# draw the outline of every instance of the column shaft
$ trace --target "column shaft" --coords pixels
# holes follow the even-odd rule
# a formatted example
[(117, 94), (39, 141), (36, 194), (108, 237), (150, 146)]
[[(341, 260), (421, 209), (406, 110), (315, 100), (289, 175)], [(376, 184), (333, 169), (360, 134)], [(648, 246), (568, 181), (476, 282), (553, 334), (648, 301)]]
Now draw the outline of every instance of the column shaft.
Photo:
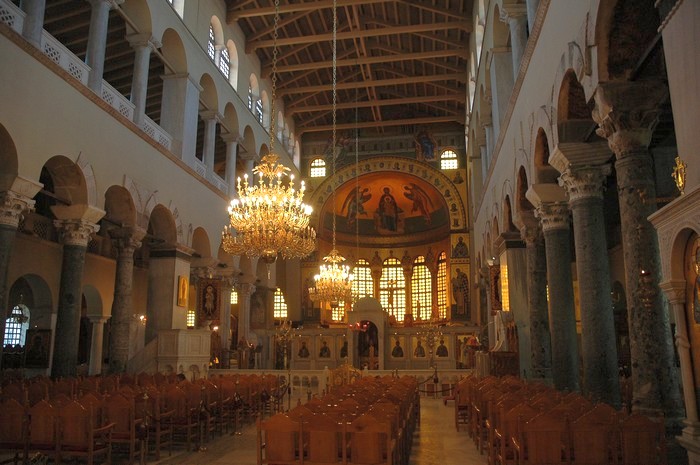
[(531, 361), (532, 379), (551, 379), (552, 373), (552, 360), (547, 301), (547, 267), (545, 242), (541, 230), (535, 226), (527, 226), (521, 229), (526, 245), (527, 273), (527, 287), (529, 318), (531, 342)]
[(239, 290), (239, 309), (238, 332), (239, 340), (250, 341), (250, 299), (256, 287), (252, 284), (246, 283), (241, 283)]
[(102, 372), (103, 346), (104, 325), (106, 318), (90, 318), (92, 325), (91, 350), (89, 364), (89, 375), (100, 375)]
[(216, 126), (218, 122), (216, 116), (208, 114), (206, 115), (202, 115), (205, 125), (203, 137), (203, 161), (207, 169), (207, 173), (214, 173), (214, 167), (215, 144), (216, 130)]
[(527, 42), (527, 16), (523, 14), (517, 15), (509, 15), (508, 19), (508, 23), (510, 31), (511, 43), (511, 51), (513, 70), (513, 81), (517, 80), (519, 69)]
[(41, 48), (41, 41), (45, 12), (46, 0), (24, 0), (23, 5), (26, 15), (24, 20), (22, 33), (25, 38), (37, 48)]
[(109, 13), (111, 8), (111, 4), (109, 0), (89, 0), (91, 5), (91, 14), (88, 41), (86, 55), (86, 63), (91, 69), (88, 79), (88, 87), (99, 95), (101, 95), (108, 25)]
[(228, 184), (228, 194), (231, 198), (236, 192), (236, 160), (237, 156), (238, 138), (234, 139), (230, 139), (226, 140), (226, 159), (225, 180)]
[(612, 307), (610, 277), (602, 198), (588, 197), (572, 202), (571, 206), (573, 215), (577, 273), (579, 286), (579, 299), (581, 311), (582, 335), (582, 353), (584, 372), (584, 388), (586, 393), (594, 398), (618, 407), (621, 401), (618, 376), (616, 340)]
[(130, 101), (135, 105), (134, 118), (134, 123), (140, 128), (144, 120), (148, 85), (149, 71), (151, 49), (150, 36), (141, 34), (135, 34), (127, 37), (135, 53), (134, 68), (131, 88)]

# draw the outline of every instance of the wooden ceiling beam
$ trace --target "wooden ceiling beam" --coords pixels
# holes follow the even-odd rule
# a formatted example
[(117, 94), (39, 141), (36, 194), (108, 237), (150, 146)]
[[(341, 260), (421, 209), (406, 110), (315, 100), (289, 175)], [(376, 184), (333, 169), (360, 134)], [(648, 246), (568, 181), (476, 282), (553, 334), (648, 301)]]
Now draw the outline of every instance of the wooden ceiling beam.
[[(417, 83), (423, 83), (437, 81), (456, 81), (466, 83), (466, 74), (458, 73), (449, 73), (447, 74), (442, 74), (419, 76), (410, 76), (398, 78), (375, 80), (371, 82), (358, 82), (340, 83), (335, 87), (339, 90), (344, 90), (368, 87), (378, 87)], [(283, 88), (277, 90), (279, 96), (332, 90), (332, 84), (324, 84), (322, 85), (308, 86), (292, 88)]]
[[(430, 23), (388, 27), (382, 27), (337, 33), (337, 41), (355, 39), (365, 37), (372, 37), (407, 34), (422, 33), (435, 31), (460, 29), (469, 32), (471, 29), (471, 24), (464, 22), (444, 22), (440, 23)], [(319, 42), (330, 42), (332, 39), (332, 33), (321, 33), (294, 37), (278, 38), (277, 40), (271, 39), (247, 42), (245, 47), (246, 53), (251, 53), (260, 48), (266, 48), (276, 46), (284, 46), (304, 44)], [(464, 44), (458, 44), (459, 47)]]
[[(245, 9), (236, 9), (236, 7), (229, 7), (227, 13), (227, 22), (229, 23), (237, 21), (242, 18), (248, 18), (275, 15), (275, 6), (270, 7), (257, 7)], [(280, 5), (278, 9), (280, 15), (287, 13), (306, 11), (315, 11), (321, 9), (332, 9), (335, 3), (331, 0), (318, 1)], [(365, 5), (388, 2), (393, 0), (336, 0), (337, 7), (342, 7), (352, 5)]]
[(399, 0), (399, 2), (409, 6), (433, 13), (442, 15), (451, 18), (464, 21), (472, 21), (471, 16), (466, 16), (458, 14), (453, 11), (441, 8), (438, 7), (432, 4), (427, 3), (421, 0)]
[[(455, 93), (443, 95), (434, 95), (415, 97), (400, 97), (389, 99), (378, 99), (374, 101), (346, 102), (335, 104), (338, 110), (370, 107), (374, 105), (379, 106), (401, 105), (419, 103), (446, 101), (456, 101), (463, 102), (466, 97), (465, 93)], [(328, 104), (322, 105), (314, 105), (291, 107), (287, 107), (285, 110), (286, 113), (291, 115), (299, 113), (303, 113), (325, 111), (332, 109), (332, 105)]]
[[(428, 117), (408, 118), (395, 120), (373, 121), (368, 121), (336, 124), (336, 130), (342, 130), (358, 128), (379, 127), (386, 127), (406, 125), (417, 124), (428, 124), (454, 122), (460, 124), (464, 124), (464, 116), (442, 116)], [(296, 128), (299, 135), (309, 132), (317, 132), (332, 131), (333, 125), (321, 125), (317, 126), (302, 127), (298, 126)]]

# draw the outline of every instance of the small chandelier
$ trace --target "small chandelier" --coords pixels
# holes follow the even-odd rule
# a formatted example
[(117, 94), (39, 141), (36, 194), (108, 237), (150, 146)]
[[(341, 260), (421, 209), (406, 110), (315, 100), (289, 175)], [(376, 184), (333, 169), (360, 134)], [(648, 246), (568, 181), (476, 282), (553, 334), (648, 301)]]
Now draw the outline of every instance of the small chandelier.
[[(225, 227), (222, 233), (222, 245), (225, 251), (232, 255), (246, 255), (252, 258), (261, 258), (268, 265), (275, 262), (279, 254), (286, 259), (302, 258), (310, 254), (315, 248), (316, 232), (308, 225), (312, 208), (303, 202), (305, 186), (302, 180), (298, 191), (294, 187), (294, 177), (288, 173), (289, 168), (279, 163), (279, 156), (274, 153), (276, 115), (275, 110), (277, 70), (277, 47), (279, 12), (279, 3), (275, 1), (274, 36), (271, 80), (272, 84), (270, 120), (270, 152), (261, 158), (261, 162), (253, 169), (254, 175), (260, 176), (257, 184), (253, 181), (249, 183), (247, 173), (242, 181), (238, 177), (237, 186), (238, 198), (232, 200), (228, 209), (230, 225)], [(286, 175), (290, 181), (285, 185), (282, 180)]]
[[(329, 254), (323, 258), (324, 263), (320, 267), (320, 272), (314, 278), (316, 287), (309, 289), (309, 296), (313, 301), (330, 302), (332, 308), (336, 308), (340, 302), (352, 300), (352, 282), (353, 276), (348, 265), (343, 265), (345, 258), (341, 256), (336, 248), (336, 223), (335, 204), (336, 192), (333, 188), (331, 204), (333, 218), (332, 225), (332, 248)], [(336, 88), (337, 78), (337, 21), (336, 0), (334, 0), (333, 6), (332, 67), (332, 135), (331, 147), (332, 165), (332, 174), (335, 175), (336, 145), (336, 112), (337, 92)]]

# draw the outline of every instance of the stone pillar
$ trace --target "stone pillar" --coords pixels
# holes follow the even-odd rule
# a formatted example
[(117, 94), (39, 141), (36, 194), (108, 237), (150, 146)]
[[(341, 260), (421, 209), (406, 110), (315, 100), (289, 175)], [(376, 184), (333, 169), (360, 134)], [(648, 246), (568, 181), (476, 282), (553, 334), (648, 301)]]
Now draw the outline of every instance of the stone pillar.
[(510, 34), (511, 53), (513, 72), (513, 83), (517, 80), (520, 65), (528, 39), (527, 27), (528, 23), (528, 18), (526, 9), (526, 5), (520, 4), (507, 4), (504, 2), (501, 12), (501, 20), (508, 23)]
[(88, 0), (91, 5), (91, 14), (88, 41), (86, 53), (86, 64), (91, 68), (88, 79), (88, 87), (101, 96), (103, 76), (106, 45), (108, 29), (109, 13), (111, 8), (123, 2), (123, 0)]
[[(104, 323), (107, 321), (108, 317), (94, 316), (90, 316), (89, 318), (92, 325), (92, 329), (91, 348), (89, 364), (89, 375), (100, 375), (102, 372), (103, 347)], [(110, 361), (113, 359), (110, 353)]]
[(661, 269), (657, 233), (647, 218), (657, 210), (654, 171), (648, 148), (654, 128), (658, 122), (659, 106), (667, 99), (668, 91), (664, 83), (657, 81), (625, 82), (606, 82), (597, 88), (594, 94), (596, 105), (592, 115), (599, 125), (598, 134), (607, 139), (616, 159), (615, 166), (617, 179), (625, 269), (633, 392), (633, 410), (648, 414), (664, 412), (666, 416), (675, 417), (680, 415), (680, 396), (675, 371), (668, 310), (658, 289)]
[(545, 244), (547, 277), (549, 300), (549, 326), (551, 338), (552, 370), (552, 377), (555, 388), (559, 390), (579, 391), (579, 371), (577, 339), (571, 266), (571, 245), (569, 211), (565, 193), (560, 187), (553, 184), (537, 184), (530, 187), (525, 195), (536, 208), (535, 213), (541, 223)]
[(228, 185), (228, 193), (229, 197), (233, 197), (236, 192), (236, 168), (237, 150), (240, 139), (237, 134), (228, 133), (222, 136), (222, 138), (226, 143), (226, 159), (225, 180)]
[(99, 230), (97, 222), (101, 219), (105, 212), (94, 207), (86, 205), (73, 205), (69, 206), (53, 206), (52, 211), (57, 218), (54, 222), (55, 226), (59, 231), (63, 245), (63, 255), (57, 313), (52, 370), (52, 377), (76, 376), (80, 321), (81, 315), (82, 287), (82, 279), (86, 250), (91, 235)]
[(216, 133), (216, 125), (219, 123), (220, 119), (215, 111), (204, 111), (200, 113), (200, 115), (204, 122), (203, 147), (202, 151), (203, 159), (202, 160), (206, 167), (208, 175), (214, 172), (215, 141)]
[(528, 27), (529, 31), (532, 31), (536, 18), (537, 11), (540, 0), (526, 0), (527, 16), (527, 20), (529, 28)]
[(531, 345), (531, 378), (538, 380), (552, 380), (552, 361), (547, 300), (547, 267), (545, 243), (543, 234), (539, 222), (533, 217), (523, 222), (520, 230), (521, 236), (526, 245), (527, 277), (527, 292)]
[[(482, 177), (481, 181), (482, 187), (487, 178), (490, 162), (488, 153), (488, 149), (486, 145), (480, 145), (479, 148), (481, 156), (481, 173)], [(480, 196), (482, 191), (479, 191)]]
[(238, 331), (239, 340), (243, 338), (246, 342), (250, 340), (250, 312), (251, 308), (250, 301), (252, 295), (255, 291), (255, 285), (250, 282), (241, 282), (239, 285), (239, 308)]
[(493, 125), (493, 131), (490, 154), (493, 156), (493, 150), (500, 131), (500, 125), (507, 110), (509, 100), (512, 93), (514, 83), (513, 74), (513, 60), (511, 57), (511, 49), (506, 47), (494, 47), (489, 51), (488, 58), (490, 62), (487, 68), (490, 72), (491, 86), (491, 113)]
[(26, 14), (23, 25), (22, 35), (33, 45), (38, 48), (41, 48), (41, 42), (44, 20), (46, 0), (24, 0), (22, 3), (23, 9), (25, 10)]
[(130, 101), (135, 105), (134, 116), (134, 123), (141, 128), (144, 120), (147, 95), (149, 72), (151, 50), (161, 45), (153, 41), (149, 34), (131, 34), (126, 37), (130, 45), (134, 50), (135, 54), (134, 67), (130, 97)]
[[(222, 355), (222, 367), (226, 368), (229, 367), (229, 354), (231, 346), (231, 296), (232, 292), (235, 292), (233, 288), (236, 283), (236, 279), (230, 275), (222, 279), (221, 296), (220, 306), (221, 310), (219, 328), (219, 332), (221, 340)], [(224, 362), (224, 357), (228, 357)]]
[(560, 143), (550, 157), (550, 164), (561, 172), (560, 183), (567, 190), (573, 219), (582, 332), (582, 356), (584, 372), (584, 392), (594, 399), (619, 407), (621, 400), (620, 396), (616, 337), (612, 305), (610, 277), (603, 205), (604, 182), (610, 173), (610, 166), (603, 163), (611, 156), (604, 144), (574, 143)]
[[(16, 235), (17, 228), (24, 212), (32, 210), (35, 202), (32, 197), (41, 189), (42, 185), (21, 177), (17, 177), (7, 190), (0, 192), (0, 309), (4, 309), (0, 313), (0, 334), (4, 335), (6, 314), (8, 307), (7, 283), (10, 258)], [(3, 345), (0, 343), (0, 369), (1, 367)]]
[(110, 355), (109, 359), (110, 373), (125, 373), (129, 355), (129, 336), (130, 322), (133, 306), (132, 298), (134, 253), (141, 245), (141, 241), (147, 232), (140, 228), (132, 226), (114, 228), (109, 231), (113, 246), (117, 253), (114, 292), (111, 315), (112, 315), (110, 344)]
[(162, 76), (163, 80), (163, 95), (161, 105), (161, 118), (160, 125), (173, 139), (171, 151), (181, 156), (181, 159), (189, 165), (194, 167), (197, 127), (197, 120), (199, 100), (199, 94), (203, 88), (198, 83), (194, 82), (189, 74), (170, 74)]

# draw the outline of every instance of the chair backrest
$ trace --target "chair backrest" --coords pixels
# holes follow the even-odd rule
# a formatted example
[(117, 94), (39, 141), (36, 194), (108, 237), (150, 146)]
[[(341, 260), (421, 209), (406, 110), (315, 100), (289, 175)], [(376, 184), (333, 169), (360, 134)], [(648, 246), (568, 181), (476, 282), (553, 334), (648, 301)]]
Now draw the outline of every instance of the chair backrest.
[(264, 436), (265, 452), (265, 458), (264, 463), (290, 462), (294, 461), (299, 451), (301, 451), (301, 422), (293, 420), (283, 414), (277, 414), (267, 420), (262, 422), (260, 427), (261, 431)]
[(15, 382), (2, 387), (1, 399), (12, 399), (16, 400), (19, 404), (24, 405), (26, 397), (26, 393), (24, 387), (19, 383)]
[(78, 402), (87, 410), (92, 411), (93, 417), (93, 424), (96, 426), (100, 426), (104, 423), (104, 419), (105, 409), (104, 411), (105, 404), (103, 399), (97, 394), (90, 392), (78, 399)]
[(0, 446), (4, 446), (9, 447), (13, 445), (17, 445), (23, 443), (26, 437), (27, 417), (27, 410), (18, 401), (13, 398), (7, 398), (0, 401), (0, 410), (2, 417), (2, 421), (0, 421)]
[(107, 417), (110, 423), (114, 423), (114, 433), (131, 433), (135, 431), (135, 407), (134, 398), (130, 399), (120, 394), (113, 394), (106, 399), (106, 409)]
[(358, 417), (351, 423), (347, 426), (347, 430), (351, 447), (351, 462), (361, 464), (387, 464), (391, 463), (392, 458), (388, 449), (388, 445), (391, 439), (391, 425), (387, 422), (379, 420), (369, 415), (365, 414)]
[(42, 400), (49, 400), (49, 382), (45, 380), (38, 380), (36, 381), (30, 382), (27, 388), (27, 392), (30, 405), (33, 405)]
[(547, 411), (534, 417), (521, 426), (521, 432), (523, 441), (527, 456), (527, 463), (532, 464), (536, 464), (545, 463), (550, 464), (567, 463), (569, 452), (568, 427), (569, 420), (567, 416), (557, 412), (551, 412)]
[(662, 465), (666, 463), (666, 451), (664, 425), (663, 418), (659, 421), (655, 421), (645, 416), (633, 413), (627, 417), (622, 421), (620, 433), (622, 453), (622, 464), (627, 465), (638, 464), (642, 463), (647, 464), (660, 464)]
[(29, 408), (30, 424), (30, 431), (29, 435), (30, 445), (39, 447), (55, 445), (57, 437), (57, 411), (55, 407), (46, 400), (41, 400)]
[(93, 427), (91, 411), (87, 410), (76, 401), (70, 401), (58, 409), (58, 415), (60, 420), (61, 442), (61, 448), (87, 449), (92, 441), (91, 435)]
[(308, 433), (307, 454), (308, 460), (315, 463), (320, 463), (329, 464), (341, 462), (343, 458), (344, 449), (343, 440), (343, 425), (336, 420), (329, 416), (321, 414), (315, 414), (310, 417), (304, 419), (302, 426), (302, 433)]
[(617, 418), (617, 413), (614, 408), (601, 402), (571, 423), (570, 427), (572, 444), (573, 456), (577, 464), (613, 463), (618, 456), (614, 431), (616, 430)]

